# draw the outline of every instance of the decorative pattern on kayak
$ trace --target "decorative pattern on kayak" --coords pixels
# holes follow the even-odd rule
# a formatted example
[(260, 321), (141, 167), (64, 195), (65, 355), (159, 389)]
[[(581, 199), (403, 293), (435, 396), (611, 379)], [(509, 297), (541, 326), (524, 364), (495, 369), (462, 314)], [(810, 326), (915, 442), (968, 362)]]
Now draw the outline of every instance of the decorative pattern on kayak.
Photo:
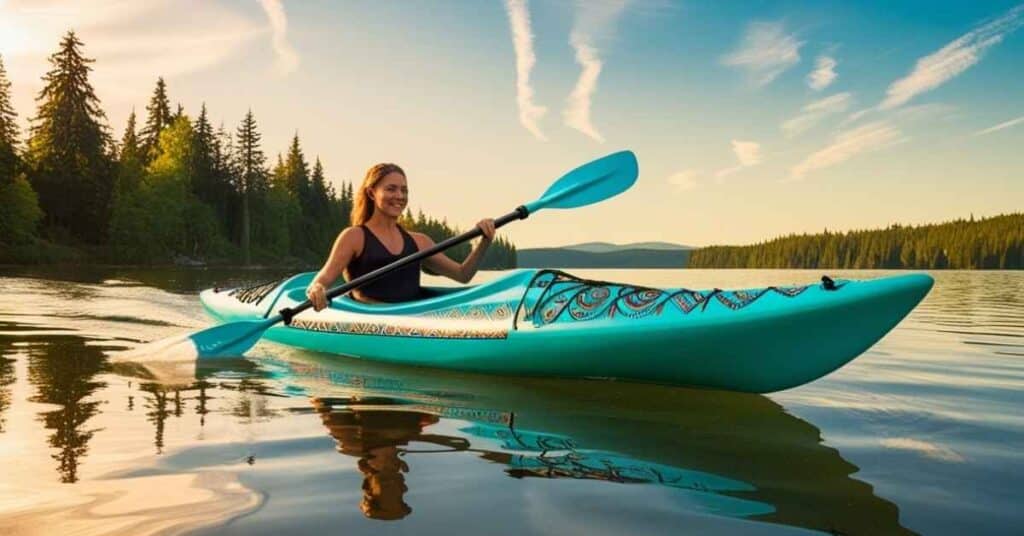
[[(773, 286), (757, 289), (728, 291), (717, 289), (704, 292), (686, 289), (658, 289), (608, 282), (582, 279), (560, 271), (542, 270), (535, 275), (518, 309), (520, 313), (516, 320), (530, 320), (537, 326), (552, 324), (564, 318), (569, 321), (584, 321), (599, 318), (612, 318), (617, 317), (638, 318), (661, 315), (670, 304), (683, 314), (688, 314), (698, 309), (703, 310), (714, 301), (732, 310), (739, 310), (755, 302), (765, 295), (772, 293), (791, 298), (798, 296), (807, 290), (810, 286), (782, 287)], [(531, 299), (531, 294), (535, 294), (538, 288), (541, 292), (535, 299)]]
[(470, 327), (466, 326), (452, 327), (435, 326), (427, 327), (364, 322), (334, 321), (325, 321), (296, 318), (292, 320), (291, 327), (310, 331), (346, 334), (445, 339), (506, 339), (509, 331), (505, 327), (488, 326)]
[(229, 295), (234, 297), (243, 303), (250, 304), (254, 304), (259, 302), (271, 292), (279, 286), (283, 279), (248, 286), (236, 288), (230, 291)]
[(479, 305), (462, 306), (445, 309), (424, 314), (423, 317), (447, 320), (495, 321), (502, 321), (510, 319), (513, 314), (513, 310), (510, 304), (506, 303), (495, 303)]

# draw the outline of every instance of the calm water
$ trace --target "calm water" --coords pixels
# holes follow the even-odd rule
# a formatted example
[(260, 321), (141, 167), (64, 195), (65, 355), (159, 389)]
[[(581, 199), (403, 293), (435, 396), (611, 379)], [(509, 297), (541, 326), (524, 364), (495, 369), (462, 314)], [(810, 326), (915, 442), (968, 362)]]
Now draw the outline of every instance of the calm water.
[[(939, 272), (932, 295), (906, 320), (865, 355), (827, 378), (789, 391), (761, 396), (617, 383), (498, 378), (375, 365), (260, 343), (248, 359), (204, 371), (189, 385), (159, 386), (120, 374), (107, 363), (109, 353), (207, 325), (195, 292), (240, 276), (206, 271), (65, 270), (60, 272), (6, 268), (0, 276), (0, 534), (296, 534), (485, 533), (489, 534), (776, 533), (819, 531), (847, 534), (1019, 534), (1024, 523), (1024, 409), (1024, 272)], [(821, 274), (801, 271), (575, 271), (578, 275), (657, 286), (736, 287), (812, 282)], [(270, 280), (281, 274), (253, 272), (241, 280)], [(874, 277), (884, 272), (834, 272), (844, 277)]]

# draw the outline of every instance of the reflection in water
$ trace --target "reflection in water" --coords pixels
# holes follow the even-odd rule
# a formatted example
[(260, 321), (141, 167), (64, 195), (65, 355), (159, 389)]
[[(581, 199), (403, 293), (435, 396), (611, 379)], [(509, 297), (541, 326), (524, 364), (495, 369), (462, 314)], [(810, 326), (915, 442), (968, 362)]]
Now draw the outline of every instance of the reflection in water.
[(409, 472), (409, 466), (399, 457), (401, 448), (406, 446), (412, 441), (423, 441), (422, 434), (424, 428), (439, 421), (438, 417), (426, 413), (379, 410), (360, 411), (349, 406), (359, 401), (318, 398), (313, 403), (330, 434), (337, 442), (339, 452), (359, 459), (357, 466), (363, 475), (361, 511), (368, 517), (381, 520), (395, 520), (403, 518), (410, 514), (412, 509), (404, 500), (404, 493), (408, 491), (403, 473)]
[(259, 421), (263, 421), (278, 416), (278, 412), (268, 406), (268, 396), (276, 396), (271, 387), (264, 382), (256, 379), (245, 378), (233, 385), (221, 384), (221, 388), (233, 388), (240, 394), (231, 408), (230, 413), (244, 423), (249, 424)]
[(200, 427), (205, 426), (206, 415), (210, 413), (208, 406), (210, 398), (206, 391), (213, 385), (204, 379), (200, 379), (195, 384), (195, 386), (198, 391), (196, 412), (200, 417)]
[(12, 344), (2, 335), (0, 335), (0, 433), (3, 433), (5, 429), (5, 416), (6, 410), (11, 406), (11, 393), (9, 387), (15, 380), (14, 360), (6, 357), (9, 348)]
[[(316, 396), (313, 403), (341, 452), (359, 458), (358, 468), (364, 473), (362, 510), (369, 518), (400, 519), (413, 510), (403, 501), (411, 456), (427, 452), (471, 452), (503, 466), (506, 474), (515, 478), (580, 479), (671, 487), (687, 495), (687, 504), (706, 512), (839, 533), (889, 534), (910, 533), (900, 524), (897, 506), (875, 495), (871, 486), (849, 476), (859, 469), (822, 443), (818, 429), (788, 413), (764, 396), (613, 383), (510, 379), (496, 380), (478, 377), (392, 368), (347, 361), (339, 365), (323, 358), (292, 364), (290, 380)], [(443, 418), (467, 422), (456, 436), (430, 434), (423, 431)], [(409, 447), (412, 442), (438, 444), (442, 450)]]
[(154, 444), (157, 454), (163, 454), (165, 424), (166, 420), (170, 413), (167, 408), (167, 392), (162, 385), (153, 383), (143, 383), (140, 387), (141, 390), (150, 395), (145, 402), (146, 414), (146, 419), (155, 426), (155, 431)]
[(29, 345), (29, 381), (36, 389), (36, 394), (30, 400), (34, 402), (56, 405), (58, 409), (40, 412), (39, 419), (52, 433), (49, 437), (49, 445), (58, 451), (50, 456), (58, 462), (58, 471), (61, 482), (72, 483), (78, 480), (78, 467), (80, 460), (88, 451), (88, 443), (97, 430), (85, 428), (87, 421), (99, 412), (100, 401), (88, 399), (92, 394), (107, 384), (93, 378), (105, 367), (104, 347), (89, 345), (81, 338), (69, 336), (49, 336), (45, 342)]

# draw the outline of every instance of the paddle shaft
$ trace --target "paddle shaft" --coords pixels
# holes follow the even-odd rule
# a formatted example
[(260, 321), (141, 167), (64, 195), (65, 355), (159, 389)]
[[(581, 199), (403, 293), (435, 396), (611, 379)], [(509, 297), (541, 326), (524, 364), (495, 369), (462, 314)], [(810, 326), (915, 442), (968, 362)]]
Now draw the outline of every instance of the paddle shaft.
[[(359, 287), (376, 280), (408, 264), (420, 261), (462, 243), (482, 235), (482, 230), (474, 225), (473, 229), (457, 236), (449, 238), (429, 248), (400, 259), (341, 285), (330, 290), (325, 294), (328, 300), (347, 293)], [(497, 229), (513, 221), (528, 218), (529, 212), (525, 206), (519, 206), (513, 211), (494, 220), (496, 230)], [(293, 317), (299, 313), (312, 307), (312, 302), (308, 300), (294, 307), (281, 309), (279, 313), (285, 324), (290, 324)]]

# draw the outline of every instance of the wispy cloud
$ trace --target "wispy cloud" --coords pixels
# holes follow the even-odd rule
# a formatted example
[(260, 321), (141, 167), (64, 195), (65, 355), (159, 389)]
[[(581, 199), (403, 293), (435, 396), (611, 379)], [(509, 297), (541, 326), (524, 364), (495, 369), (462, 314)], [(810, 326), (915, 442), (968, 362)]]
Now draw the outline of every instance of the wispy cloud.
[(823, 90), (834, 82), (838, 75), (835, 71), (838, 62), (833, 58), (828, 56), (822, 55), (816, 59), (815, 69), (808, 75), (807, 80), (808, 86), (815, 91)]
[(879, 121), (863, 125), (855, 129), (837, 134), (829, 145), (809, 156), (791, 169), (789, 180), (794, 181), (804, 179), (809, 173), (831, 167), (846, 161), (859, 154), (879, 150), (908, 140), (900, 130), (885, 121)]
[(1016, 118), (979, 131), (978, 131), (973, 134), (975, 136), (980, 136), (985, 135), (1005, 129), (1009, 128), (1021, 123), (1024, 123), (1024, 116)]
[(796, 65), (800, 59), (799, 50), (803, 43), (790, 34), (786, 34), (781, 23), (758, 22), (749, 24), (743, 40), (738, 49), (721, 59), (722, 64), (745, 69), (755, 85), (762, 86), (770, 83), (784, 71)]
[(1005, 36), (1023, 25), (1024, 5), (1019, 5), (1000, 17), (974, 29), (948, 44), (936, 52), (918, 60), (913, 71), (906, 76), (892, 83), (887, 90), (887, 96), (879, 106), (881, 110), (891, 109), (904, 104), (917, 95), (936, 88), (965, 71), (980, 61), (988, 49), (1002, 41)]
[(626, 0), (607, 0), (600, 2), (582, 2), (578, 4), (577, 20), (570, 35), (570, 44), (575, 51), (576, 62), (580, 65), (581, 71), (576, 83), (567, 100), (563, 116), (566, 125), (577, 130), (599, 142), (603, 142), (604, 138), (593, 124), (592, 117), (592, 101), (603, 66), (599, 51), (594, 44), (595, 41), (612, 30), (615, 21), (623, 10), (626, 4)]
[(787, 137), (791, 138), (810, 129), (828, 116), (846, 111), (849, 107), (852, 100), (852, 94), (848, 92), (843, 92), (813, 102), (803, 107), (799, 115), (782, 123), (781, 127)]
[(295, 71), (300, 63), (298, 55), (287, 39), (287, 17), (283, 6), (280, 0), (261, 0), (261, 5), (269, 20), (271, 26), (273, 47), (277, 56), (276, 69), (283, 74), (288, 74)]
[(762, 159), (761, 150), (761, 145), (757, 142), (751, 141), (731, 140), (733, 151), (739, 161), (738, 165), (720, 170), (715, 174), (716, 178), (721, 179), (745, 168), (754, 166), (760, 163)]
[(546, 141), (546, 137), (540, 129), (538, 122), (546, 113), (547, 109), (534, 103), (534, 92), (530, 82), (530, 74), (536, 62), (536, 58), (533, 47), (533, 37), (529, 15), (527, 0), (506, 0), (506, 9), (509, 19), (516, 59), (516, 99), (519, 112), (519, 119), (521, 124), (538, 139)]
[(674, 186), (676, 192), (684, 192), (694, 189), (699, 185), (697, 180), (700, 175), (700, 171), (696, 170), (685, 170), (673, 174), (666, 180), (670, 185)]

